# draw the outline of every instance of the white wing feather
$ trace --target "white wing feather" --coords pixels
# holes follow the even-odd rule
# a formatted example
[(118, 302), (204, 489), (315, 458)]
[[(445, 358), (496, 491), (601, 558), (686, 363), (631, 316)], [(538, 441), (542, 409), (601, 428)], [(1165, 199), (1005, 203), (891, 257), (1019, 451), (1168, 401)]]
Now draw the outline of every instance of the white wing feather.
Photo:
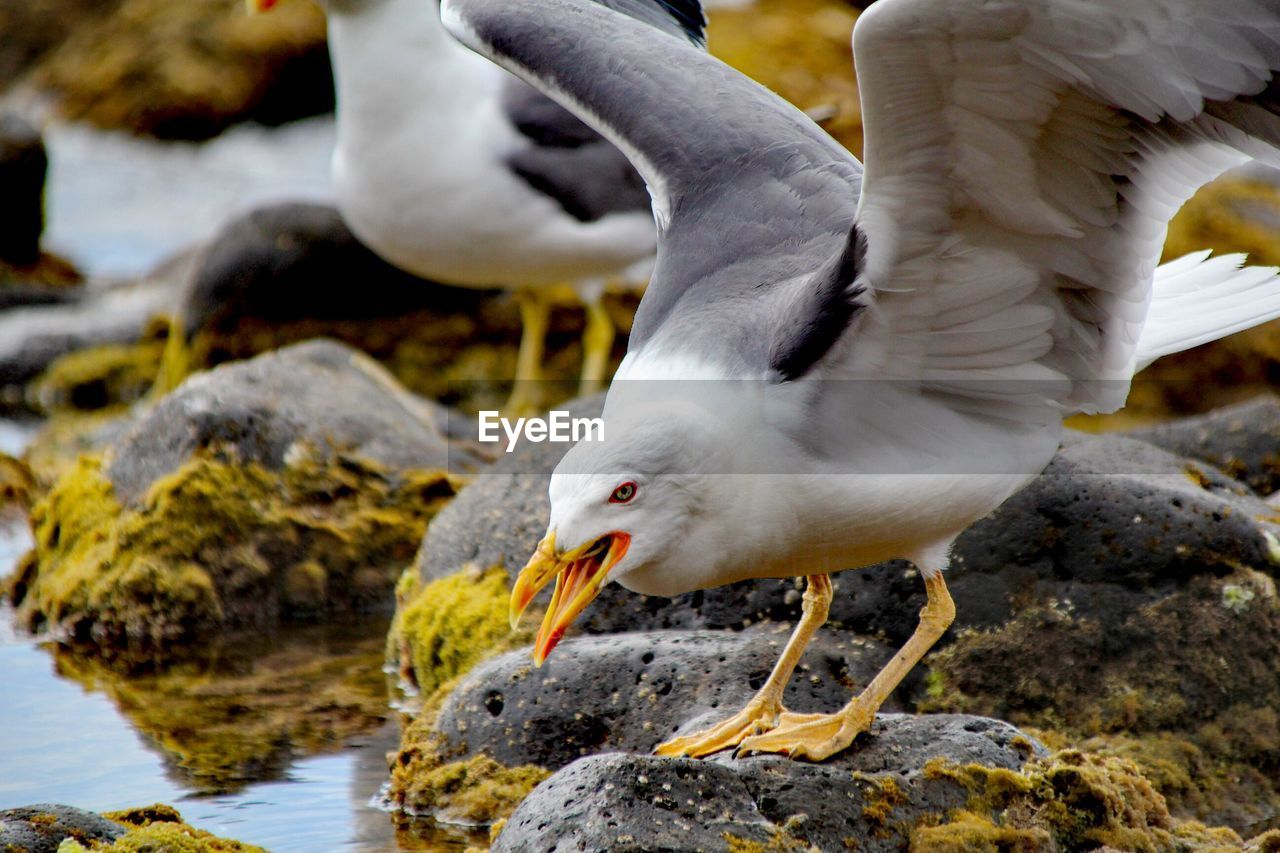
[(1273, 114), (1260, 111), (1247, 132), (1206, 110), (1206, 98), (1221, 101), (1262, 93), (1280, 64), (1280, 2), (1273, 0), (1134, 0), (1114, 4), (1081, 0), (880, 0), (860, 17), (853, 37), (863, 105), (866, 169), (858, 220), (869, 241), (863, 280), (876, 297), (844, 367), (852, 372), (914, 379), (952, 395), (1023, 402), (1038, 398), (1065, 411), (1109, 411), (1122, 405), (1134, 370), (1150, 358), (1224, 335), (1280, 313), (1280, 288), (1273, 270), (1238, 271), (1233, 259), (1192, 258), (1160, 274), (1153, 305), (1153, 282), (1168, 220), (1199, 186), (1254, 155), (1280, 160)]

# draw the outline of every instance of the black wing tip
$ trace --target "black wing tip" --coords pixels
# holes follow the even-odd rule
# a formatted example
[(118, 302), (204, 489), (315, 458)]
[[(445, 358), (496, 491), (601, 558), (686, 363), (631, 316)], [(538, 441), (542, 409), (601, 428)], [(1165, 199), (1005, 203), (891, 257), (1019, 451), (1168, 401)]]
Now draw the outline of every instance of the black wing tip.
[(700, 0), (657, 0), (671, 18), (675, 21), (682, 31), (692, 42), (700, 47), (706, 47), (706, 32), (707, 20), (703, 9)]

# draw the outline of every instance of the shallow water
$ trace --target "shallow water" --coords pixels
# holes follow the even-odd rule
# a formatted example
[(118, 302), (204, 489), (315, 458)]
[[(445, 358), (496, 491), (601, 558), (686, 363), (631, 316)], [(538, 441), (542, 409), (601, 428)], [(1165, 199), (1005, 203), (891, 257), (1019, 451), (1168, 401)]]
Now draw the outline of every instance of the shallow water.
[(272, 128), (250, 125), (236, 126), (208, 143), (163, 142), (71, 124), (52, 123), (44, 131), (50, 161), (46, 194), (47, 226), (44, 238), (45, 248), (68, 257), (89, 275), (113, 278), (140, 276), (176, 251), (210, 237), (229, 218), (270, 201), (332, 199), (329, 164), (334, 142), (333, 116), (322, 116)]
[[(147, 717), (135, 707), (149, 698), (150, 682), (118, 676), (86, 679), (83, 667), (74, 680), (75, 662), (58, 653), (54, 643), (15, 632), (12, 607), (0, 606), (0, 808), (43, 802), (56, 802), (99, 811), (165, 802), (176, 806), (190, 823), (215, 833), (281, 851), (350, 850), (458, 850), (485, 837), (427, 824), (397, 832), (391, 817), (375, 803), (387, 776), (386, 753), (396, 747), (399, 734), (398, 715), (391, 710), (393, 688), (385, 696), (386, 722), (327, 753), (298, 758), (263, 772), (275, 778), (247, 784), (229, 793), (208, 794), (137, 725)], [(301, 628), (293, 638), (319, 656), (380, 647), (386, 628), (386, 617), (374, 617), (334, 629)], [(7, 573), (32, 542), (25, 524), (0, 518), (0, 573)], [(17, 452), (30, 431), (0, 419), (0, 446)], [(270, 639), (262, 654), (277, 653), (291, 641), (287, 631)], [(251, 706), (255, 697), (245, 696), (245, 706)]]

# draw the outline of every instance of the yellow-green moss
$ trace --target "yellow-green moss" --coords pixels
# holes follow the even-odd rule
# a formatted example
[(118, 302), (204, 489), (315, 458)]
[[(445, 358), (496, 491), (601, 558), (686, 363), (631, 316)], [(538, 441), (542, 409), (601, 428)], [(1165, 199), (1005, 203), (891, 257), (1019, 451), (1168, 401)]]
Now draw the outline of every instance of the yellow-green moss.
[[(29, 627), (48, 622), (67, 628), (73, 637), (146, 652), (226, 629), (273, 624), (278, 619), (365, 608), (389, 595), (397, 573), (412, 559), (430, 516), (455, 493), (456, 483), (444, 472), (414, 471), (392, 474), (373, 464), (347, 458), (324, 464), (312, 454), (297, 454), (297, 462), (279, 472), (224, 460), (211, 448), (154, 483), (136, 507), (120, 505), (99, 456), (84, 456), (32, 510), (39, 568), (19, 603), (19, 615)], [(323, 601), (316, 598), (318, 588), (329, 591)]]
[(825, 129), (857, 155), (863, 149), (860, 109), (850, 41), (857, 11), (841, 0), (758, 0), (739, 9), (715, 9), (710, 13), (709, 48), (714, 55), (783, 96), (801, 109), (834, 108), (834, 116), (822, 123)]
[(387, 687), (381, 667), (381, 640), (377, 631), (360, 640), (346, 640), (339, 626), (301, 626), (266, 637), (213, 644), (203, 661), (186, 663), (145, 674), (123, 672), (95, 659), (63, 650), (56, 651), (58, 674), (109, 696), (125, 716), (186, 776), (188, 785), (206, 793), (225, 791), (280, 774), (295, 757), (340, 749), (351, 738), (377, 729), (387, 718)]
[(176, 809), (161, 803), (149, 807), (104, 813), (105, 817), (120, 824), (130, 831), (113, 842), (95, 841), (86, 844), (70, 838), (64, 840), (58, 848), (58, 853), (86, 853), (90, 851), (108, 853), (266, 853), (261, 848), (229, 839), (224, 839), (184, 823)]
[(948, 822), (935, 826), (920, 827), (912, 834), (909, 849), (915, 853), (1037, 853), (1056, 849), (1048, 832), (1038, 828), (1020, 828), (997, 825), (988, 818), (966, 810), (960, 810), (951, 816)]
[(402, 579), (400, 593), (405, 596), (392, 629), (392, 645), (405, 651), (412, 665), (412, 677), (425, 694), (435, 690), (443, 683), (463, 673), (480, 660), (529, 638), (527, 632), (513, 635), (508, 622), (509, 577), (501, 567), (495, 567), (485, 571), (467, 569), (437, 580), (418, 589), (415, 581)]
[[(508, 767), (483, 754), (463, 758), (447, 754), (442, 739), (435, 730), (436, 707), (426, 707), (405, 729), (399, 750), (391, 763), (389, 795), (399, 808), (411, 814), (426, 814), (448, 821), (481, 824), (492, 824), (508, 817), (532, 789), (551, 774), (551, 770), (533, 765)], [(443, 688), (435, 695), (441, 701), (447, 691)]]
[[(873, 830), (878, 834), (887, 830), (890, 826), (894, 810), (908, 802), (908, 798), (895, 777), (891, 775), (862, 776), (867, 783), (863, 790), (866, 798), (861, 814), (873, 825)], [(854, 774), (857, 779), (859, 774)]]
[(132, 344), (108, 344), (76, 351), (60, 357), (50, 364), (33, 383), (34, 396), (45, 411), (64, 409), (97, 410), (120, 404), (133, 402), (145, 396), (156, 380), (165, 346), (164, 340), (145, 339)]
[(973, 764), (960, 766), (938, 758), (924, 765), (924, 778), (934, 781), (945, 780), (960, 786), (969, 794), (966, 807), (941, 824), (917, 827), (911, 836), (912, 850), (1071, 850), (1104, 847), (1127, 851), (1205, 850), (1242, 844), (1238, 836), (1228, 828), (1208, 828), (1198, 822), (1178, 820), (1170, 814), (1166, 802), (1134, 763), (1122, 758), (1066, 750), (1029, 762), (1020, 773)]
[(787, 827), (781, 827), (774, 830), (773, 834), (764, 842), (739, 837), (727, 832), (722, 835), (726, 843), (728, 853), (811, 853), (817, 849), (790, 834)]

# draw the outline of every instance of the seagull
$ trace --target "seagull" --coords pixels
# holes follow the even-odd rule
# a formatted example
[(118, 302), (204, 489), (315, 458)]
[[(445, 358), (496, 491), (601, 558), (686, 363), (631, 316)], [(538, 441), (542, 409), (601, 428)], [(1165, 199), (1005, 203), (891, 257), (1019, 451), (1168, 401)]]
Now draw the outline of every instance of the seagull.
[[(596, 391), (606, 376), (615, 330), (602, 300), (607, 282), (634, 279), (655, 251), (654, 225), (646, 186), (623, 154), (585, 124), (527, 84), (457, 43), (443, 28), (435, 0), (320, 0), (328, 19), (328, 38), (337, 91), (337, 138), (332, 168), (338, 210), (359, 239), (391, 264), (424, 278), (466, 287), (506, 286), (517, 290), (523, 330), (510, 409), (527, 410), (535, 401), (553, 295), (571, 286), (586, 307), (587, 324), (583, 336), (582, 392)], [(610, 0), (608, 5), (634, 15), (693, 46), (703, 47), (705, 21), (697, 4), (671, 0), (672, 15), (648, 0)], [(268, 11), (278, 0), (247, 0), (251, 12)]]
[[(1280, 316), (1280, 280), (1275, 269), (1238, 268), (1238, 259), (1195, 255), (1157, 267), (1168, 219), (1201, 184), (1253, 157), (1280, 166), (1280, 0), (1141, 0), (879, 0), (858, 18), (853, 37), (865, 132), (865, 168), (799, 111), (719, 62), (588, 0), (444, 0), (444, 22), (460, 39), (570, 108), (626, 153), (651, 187), (659, 230), (656, 266), (603, 412), (604, 440), (576, 444), (551, 475), (549, 530), (513, 586), (513, 621), (553, 577), (556, 586), (533, 650), (539, 665), (606, 582), (665, 597), (749, 578), (807, 577), (801, 617), (768, 679), (741, 712), (708, 729), (668, 740), (657, 753), (698, 757), (724, 749), (822, 760), (845, 749), (870, 726), (881, 703), (952, 623), (955, 612), (943, 575), (954, 538), (1037, 476), (1055, 455), (1065, 415), (1121, 408), (1135, 370), (1155, 359)], [(928, 591), (916, 630), (896, 656), (844, 707), (832, 713), (794, 714), (782, 706), (783, 689), (833, 599), (832, 573), (892, 559), (910, 560)]]

